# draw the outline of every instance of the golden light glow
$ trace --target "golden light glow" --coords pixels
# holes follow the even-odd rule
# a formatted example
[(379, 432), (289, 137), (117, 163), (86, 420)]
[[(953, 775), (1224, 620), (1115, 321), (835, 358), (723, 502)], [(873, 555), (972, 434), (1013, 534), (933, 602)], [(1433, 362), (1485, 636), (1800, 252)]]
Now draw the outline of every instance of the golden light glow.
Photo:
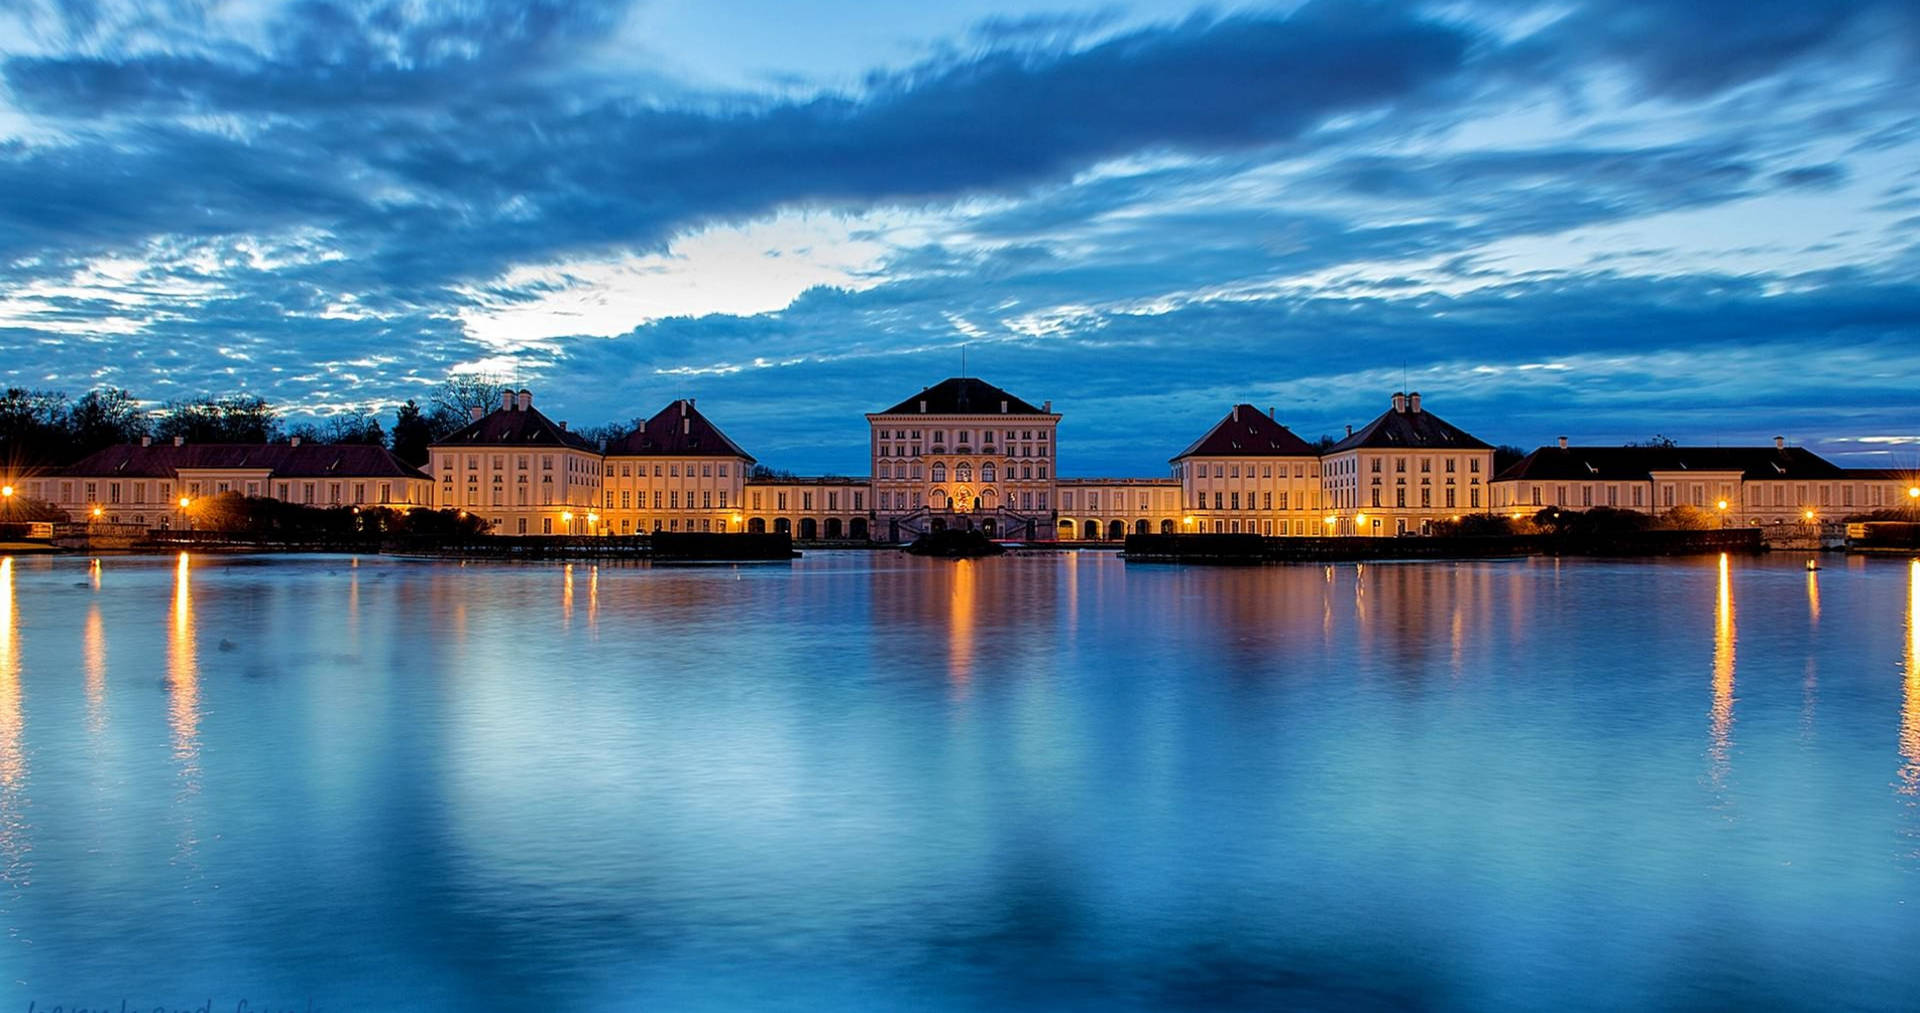
[(1717, 501), (1717, 507), (1720, 511), (1724, 511), (1728, 509), (1728, 503), (1725, 499)]
[(102, 507), (94, 506), (91, 510), (91, 514), (94, 518), (98, 518), (102, 516), (104, 512)]
[(1804, 511), (1804, 519), (1810, 522), (1814, 520), (1815, 516), (1814, 511), (1810, 510)]
[(561, 519), (565, 522), (570, 523), (573, 519), (573, 514), (569, 511), (562, 512)]
[(1920, 498), (1920, 487), (1910, 487), (1908, 490), (1908, 494), (1910, 498)]
[(98, 602), (93, 602), (90, 607), (84, 631), (83, 650), (89, 731), (95, 734), (102, 732), (106, 724), (105, 709), (106, 648), (103, 621)]
[(1325, 518), (1324, 523), (1330, 527), (1336, 525), (1336, 516), (1330, 515)]
[(197, 663), (195, 645), (195, 626), (191, 595), (189, 554), (181, 551), (176, 567), (172, 616), (168, 646), (168, 687), (170, 695), (169, 721), (172, 732), (174, 758), (181, 763), (181, 774), (188, 792), (197, 790), (198, 724)]
[(1806, 587), (1808, 599), (1810, 619), (1813, 624), (1817, 625), (1820, 615), (1820, 604), (1817, 573), (1813, 570), (1807, 570), (1806, 575)]
[(1366, 515), (1363, 513), (1358, 513), (1355, 518), (1356, 525), (1364, 525), (1367, 519)]
[(961, 559), (955, 561), (950, 596), (949, 647), (949, 682), (957, 690), (964, 689), (970, 681), (972, 660), (975, 611), (975, 582), (977, 574), (973, 560)]
[(1730, 579), (1730, 558), (1723, 552), (1719, 560), (1719, 574), (1716, 606), (1709, 755), (1710, 759), (1710, 775), (1715, 786), (1721, 786), (1728, 772), (1732, 723), (1733, 719), (1736, 631)]
[(0, 497), (12, 497), (15, 493), (14, 486), (8, 485), (0, 486)]
[(1194, 525), (1194, 517), (1188, 516), (1183, 519), (1183, 525), (1190, 527)]
[(1906, 796), (1920, 795), (1920, 559), (1910, 560), (1909, 599), (1907, 617), (1903, 707), (1899, 738), (1899, 751), (1902, 757), (1898, 791)]
[(190, 498), (184, 496), (179, 498), (178, 505), (180, 508), (185, 509), (189, 507), (191, 502)]
[(14, 597), (14, 570), (12, 557), (0, 557), (0, 848), (11, 851), (15, 843), (12, 837), (17, 821), (13, 796), (25, 777), (25, 755), (20, 738), (22, 727), (21, 689), (19, 682), (19, 626)]

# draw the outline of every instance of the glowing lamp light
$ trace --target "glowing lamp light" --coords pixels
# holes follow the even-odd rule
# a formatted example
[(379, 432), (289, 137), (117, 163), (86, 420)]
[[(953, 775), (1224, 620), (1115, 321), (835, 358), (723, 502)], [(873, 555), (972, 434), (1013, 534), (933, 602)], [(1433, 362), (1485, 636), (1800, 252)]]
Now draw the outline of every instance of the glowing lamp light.
[(1920, 499), (1920, 487), (1910, 487), (1907, 491), (1908, 497), (1913, 498)]
[(573, 519), (573, 514), (569, 511), (562, 512), (561, 519), (565, 522), (571, 522)]
[(191, 502), (190, 498), (183, 496), (178, 501), (178, 505), (181, 509), (185, 509), (189, 507)]
[(0, 486), (0, 497), (4, 497), (11, 498), (15, 493), (15, 488), (11, 485)]
[(1804, 512), (1804, 519), (1811, 522), (1815, 516), (1814, 512), (1811, 509)]
[(1330, 527), (1336, 524), (1336, 516), (1330, 515), (1323, 520), (1325, 524)]
[(1725, 500), (1721, 500), (1717, 502), (1717, 510), (1724, 511), (1728, 509), (1728, 502)]
[(599, 518), (597, 512), (589, 512), (587, 515), (587, 520), (590, 525), (597, 524)]
[(1355, 521), (1357, 525), (1365, 525), (1367, 518), (1363, 512), (1359, 514), (1356, 514)]
[(98, 506), (94, 506), (91, 511), (91, 515), (96, 518), (103, 516), (103, 509)]

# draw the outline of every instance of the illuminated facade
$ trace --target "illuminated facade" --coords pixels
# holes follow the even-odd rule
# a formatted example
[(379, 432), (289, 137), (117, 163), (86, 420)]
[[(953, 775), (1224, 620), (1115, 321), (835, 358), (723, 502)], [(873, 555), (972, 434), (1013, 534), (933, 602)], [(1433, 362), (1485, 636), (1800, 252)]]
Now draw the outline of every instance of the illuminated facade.
[(585, 534), (597, 530), (604, 464), (601, 449), (566, 428), (566, 422), (555, 423), (533, 407), (531, 391), (503, 391), (501, 407), (488, 413), (475, 406), (470, 423), (429, 447), (429, 465), (435, 490), (434, 503), (437, 508), (462, 510), (487, 519), (495, 533), (519, 535), (540, 534)]
[(428, 476), (378, 446), (310, 444), (296, 438), (282, 444), (193, 444), (180, 440), (155, 444), (150, 440), (103, 449), (51, 476), (26, 481), (25, 494), (63, 509), (71, 519), (174, 529), (190, 526), (195, 511), (205, 498), (228, 493), (318, 507), (385, 507), (402, 509), (432, 504), (432, 482)]
[(178, 504), (227, 491), (319, 506), (427, 506), (471, 512), (503, 535), (626, 534), (653, 532), (785, 532), (801, 540), (905, 542), (929, 531), (962, 527), (1020, 541), (1111, 541), (1146, 533), (1248, 533), (1271, 537), (1426, 535), (1438, 522), (1484, 511), (1523, 517), (1548, 507), (1577, 510), (1607, 507), (1659, 514), (1682, 505), (1719, 513), (1728, 525), (1777, 525), (1894, 509), (1920, 512), (1920, 477), (1907, 471), (1844, 469), (1778, 438), (1770, 448), (1544, 446), (1495, 477), (1492, 447), (1427, 410), (1419, 393), (1393, 393), (1388, 410), (1324, 449), (1305, 442), (1268, 411), (1239, 403), (1171, 460), (1167, 478), (1060, 478), (1060, 414), (977, 378), (955, 377), (928, 387), (884, 410), (868, 414), (870, 477), (801, 477), (767, 471), (687, 398), (675, 400), (625, 435), (597, 446), (536, 410), (530, 390), (507, 391), (492, 412), (474, 409), (468, 425), (431, 445), (426, 469), (412, 469), (380, 447), (300, 444), (111, 447), (57, 474), (13, 481), (26, 495), (60, 505), (72, 518), (176, 528), (189, 520)]
[(629, 534), (662, 530), (716, 532), (744, 530), (745, 485), (754, 460), (698, 411), (692, 398), (676, 400), (626, 436), (608, 443), (604, 453), (602, 499), (594, 531), (598, 533)]
[(1271, 410), (1264, 414), (1249, 403), (1234, 406), (1226, 417), (1172, 460), (1173, 472), (1181, 490), (1185, 514), (1174, 530), (1190, 533), (1254, 533), (1278, 537), (1321, 535), (1321, 461), (1318, 451), (1276, 420)]
[(1500, 474), (1494, 484), (1493, 510), (1529, 516), (1547, 507), (1580, 511), (1603, 507), (1657, 515), (1683, 506), (1719, 515), (1728, 526), (1764, 526), (1840, 519), (1847, 515), (1912, 506), (1913, 474), (1882, 469), (1843, 469), (1803, 448), (1789, 446), (1778, 436), (1771, 447), (1571, 447), (1563, 437), (1556, 446), (1542, 447)]
[(1390, 536), (1428, 533), (1434, 523), (1489, 509), (1494, 448), (1425, 410), (1420, 393), (1394, 393), (1389, 410), (1336, 443), (1321, 455), (1322, 497), (1327, 512), (1323, 520), (1323, 532), (1334, 535)]

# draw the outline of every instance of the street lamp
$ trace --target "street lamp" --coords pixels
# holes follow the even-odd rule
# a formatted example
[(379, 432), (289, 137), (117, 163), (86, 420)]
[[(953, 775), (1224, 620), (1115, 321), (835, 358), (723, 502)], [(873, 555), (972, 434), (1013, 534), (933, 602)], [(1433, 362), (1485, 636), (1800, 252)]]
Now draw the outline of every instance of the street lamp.
[(9, 484), (0, 487), (0, 498), (12, 498), (15, 494), (15, 490), (13, 486)]
[(91, 508), (91, 516), (97, 519), (103, 515), (103, 508), (97, 505)]
[(191, 501), (189, 497), (182, 496), (178, 501), (178, 506), (183, 510), (189, 508)]

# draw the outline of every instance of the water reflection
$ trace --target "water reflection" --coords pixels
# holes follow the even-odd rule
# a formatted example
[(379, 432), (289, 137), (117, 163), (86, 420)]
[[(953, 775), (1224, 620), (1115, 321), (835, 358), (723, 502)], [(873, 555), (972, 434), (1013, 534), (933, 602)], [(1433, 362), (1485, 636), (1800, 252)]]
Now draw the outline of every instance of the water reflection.
[(973, 648), (976, 570), (973, 560), (961, 559), (954, 562), (950, 589), (949, 654), (949, 682), (957, 689), (963, 689), (970, 681), (973, 659)]
[(195, 645), (195, 630), (190, 581), (190, 561), (187, 553), (181, 552), (175, 568), (171, 624), (169, 628), (167, 682), (169, 693), (169, 721), (172, 732), (173, 756), (179, 762), (184, 791), (197, 791), (199, 742), (198, 672)]
[(86, 685), (88, 730), (96, 736), (106, 727), (105, 702), (106, 649), (104, 625), (98, 601), (90, 605), (83, 636), (83, 645)]
[(574, 606), (574, 566), (571, 562), (563, 566), (563, 593), (562, 598), (563, 628), (571, 628)]
[(25, 839), (24, 798), (26, 771), (24, 746), (21, 740), (23, 728), (21, 700), (19, 645), (19, 623), (14, 594), (14, 560), (10, 557), (0, 558), (0, 864), (0, 879), (17, 888), (26, 883), (25, 857), (29, 849)]
[(1724, 552), (1719, 559), (1718, 587), (1716, 608), (1709, 759), (1711, 780), (1716, 791), (1722, 788), (1730, 766), (1731, 727), (1733, 719), (1736, 630), (1730, 578), (1730, 559)]
[(1902, 717), (1899, 739), (1899, 750), (1903, 760), (1899, 775), (1899, 791), (1908, 796), (1920, 795), (1920, 558), (1909, 563), (1909, 595), (1906, 622), (1905, 669)]

